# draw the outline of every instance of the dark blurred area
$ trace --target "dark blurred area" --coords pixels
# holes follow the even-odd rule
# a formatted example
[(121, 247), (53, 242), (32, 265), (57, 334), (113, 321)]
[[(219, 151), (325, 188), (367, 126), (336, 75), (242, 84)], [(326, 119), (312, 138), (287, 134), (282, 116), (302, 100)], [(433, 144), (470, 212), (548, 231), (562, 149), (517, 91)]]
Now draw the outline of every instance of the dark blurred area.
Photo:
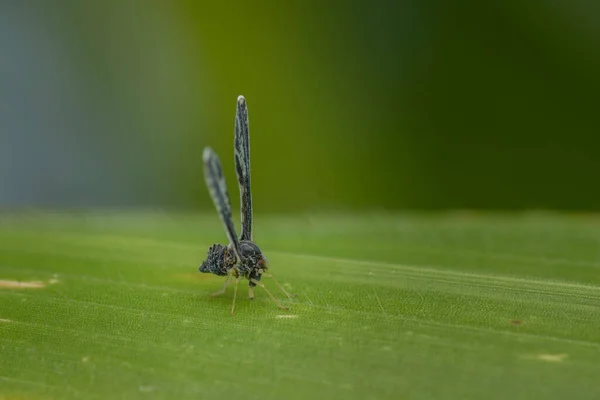
[(600, 210), (600, 190), (594, 182), (600, 169), (600, 3), (580, 0), (535, 2), (511, 1), (462, 1), (281, 2), (111, 1), (0, 1), (0, 207), (154, 207), (196, 209), (212, 207), (202, 176), (201, 149), (210, 144), (222, 158), (234, 208), (239, 202), (233, 166), (233, 126), (236, 97), (242, 93), (247, 98), (250, 121), (254, 202), (256, 212), (287, 212), (311, 210), (434, 209), (438, 208)]

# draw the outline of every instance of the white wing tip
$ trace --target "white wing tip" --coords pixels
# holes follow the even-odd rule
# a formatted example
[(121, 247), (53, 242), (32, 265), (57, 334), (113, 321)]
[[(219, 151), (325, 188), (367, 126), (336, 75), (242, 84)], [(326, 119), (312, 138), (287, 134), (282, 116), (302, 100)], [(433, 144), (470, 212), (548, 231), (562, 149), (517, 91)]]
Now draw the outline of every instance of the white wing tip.
[(203, 155), (203, 161), (206, 162), (211, 158), (214, 153), (212, 149), (208, 146), (204, 148)]

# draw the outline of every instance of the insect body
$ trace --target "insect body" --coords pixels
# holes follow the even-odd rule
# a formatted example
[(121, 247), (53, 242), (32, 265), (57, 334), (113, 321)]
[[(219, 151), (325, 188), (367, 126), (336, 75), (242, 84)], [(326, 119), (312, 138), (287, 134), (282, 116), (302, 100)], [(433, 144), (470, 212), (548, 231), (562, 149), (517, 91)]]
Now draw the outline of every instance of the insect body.
[(234, 279), (234, 295), (231, 311), (233, 315), (239, 280), (246, 278), (249, 282), (249, 298), (254, 299), (253, 287), (257, 286), (262, 287), (278, 307), (285, 309), (261, 282), (262, 275), (272, 278), (282, 291), (291, 298), (290, 294), (267, 271), (269, 267), (268, 261), (258, 246), (253, 242), (252, 227), (252, 202), (250, 182), (250, 155), (248, 115), (245, 98), (239, 95), (237, 102), (234, 142), (234, 152), (235, 166), (240, 192), (242, 232), (238, 239), (233, 222), (229, 197), (220, 161), (217, 155), (210, 147), (206, 147), (203, 152), (204, 174), (207, 186), (214, 204), (225, 228), (229, 242), (227, 246), (216, 244), (210, 247), (206, 259), (199, 267), (199, 271), (227, 277), (223, 287), (212, 295), (219, 295), (224, 293), (229, 283)]

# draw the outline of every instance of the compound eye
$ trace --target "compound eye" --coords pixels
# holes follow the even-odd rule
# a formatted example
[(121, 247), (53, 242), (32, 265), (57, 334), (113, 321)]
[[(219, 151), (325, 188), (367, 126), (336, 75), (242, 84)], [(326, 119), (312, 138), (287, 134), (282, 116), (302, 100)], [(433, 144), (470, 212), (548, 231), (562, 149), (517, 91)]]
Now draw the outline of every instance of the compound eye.
[(266, 257), (262, 256), (258, 264), (261, 268), (265, 270), (268, 269), (268, 259), (267, 261)]

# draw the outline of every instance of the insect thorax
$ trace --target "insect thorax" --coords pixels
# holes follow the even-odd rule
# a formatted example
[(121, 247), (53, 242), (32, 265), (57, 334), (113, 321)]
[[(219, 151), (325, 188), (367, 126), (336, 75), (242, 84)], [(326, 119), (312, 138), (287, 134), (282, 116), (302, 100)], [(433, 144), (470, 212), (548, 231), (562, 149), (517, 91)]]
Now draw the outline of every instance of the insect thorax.
[(260, 264), (264, 257), (259, 247), (253, 242), (243, 240), (245, 241), (240, 241), (240, 255), (242, 260), (238, 268), (241, 274), (246, 275), (250, 270), (255, 269), (261, 268)]
[[(239, 274), (245, 276), (249, 281), (251, 278), (257, 281), (261, 281), (262, 274), (258, 271), (263, 270), (267, 270), (268, 266), (267, 260), (258, 246), (254, 242), (243, 240), (245, 241), (240, 241), (240, 249), (242, 261), (238, 267)], [(250, 282), (250, 286), (252, 287), (256, 286), (255, 282)]]

